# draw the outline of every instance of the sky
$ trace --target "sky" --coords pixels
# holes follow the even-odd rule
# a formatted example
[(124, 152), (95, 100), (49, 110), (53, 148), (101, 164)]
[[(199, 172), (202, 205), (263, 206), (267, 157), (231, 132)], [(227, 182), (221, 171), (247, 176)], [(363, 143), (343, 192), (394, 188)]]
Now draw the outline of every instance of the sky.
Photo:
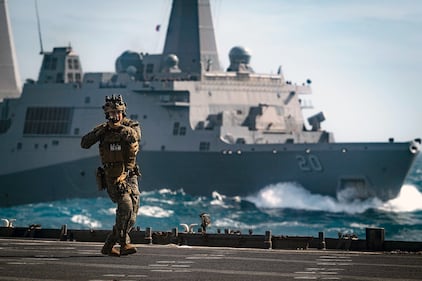
[[(225, 69), (229, 64), (228, 53), (233, 46), (244, 46), (252, 52), (251, 67), (258, 73), (276, 73), (280, 65), (286, 79), (301, 84), (310, 78), (313, 94), (302, 99), (311, 101), (315, 108), (304, 111), (306, 117), (322, 111), (327, 119), (322, 124), (322, 128), (333, 133), (337, 142), (362, 141), (387, 141), (391, 136), (397, 141), (406, 141), (422, 137), (422, 1), (416, 0), (253, 0), (210, 0), (220, 61), (220, 65)], [(71, 45), (80, 56), (84, 72), (103, 72), (114, 71), (115, 59), (126, 50), (155, 54), (162, 52), (171, 5), (171, 0), (71, 0), (38, 0), (41, 30), (44, 51), (51, 51), (54, 47)], [(40, 48), (34, 0), (8, 0), (9, 11), (21, 80), (37, 78), (41, 61)], [(155, 28), (158, 24), (162, 26), (158, 33)]]

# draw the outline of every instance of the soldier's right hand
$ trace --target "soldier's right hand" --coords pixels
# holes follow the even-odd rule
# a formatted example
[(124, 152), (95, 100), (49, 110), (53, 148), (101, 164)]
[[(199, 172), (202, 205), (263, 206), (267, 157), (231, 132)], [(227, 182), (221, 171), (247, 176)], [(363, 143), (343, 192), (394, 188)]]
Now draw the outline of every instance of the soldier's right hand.
[(95, 128), (94, 131), (95, 135), (98, 137), (102, 136), (106, 131), (107, 123), (104, 123), (100, 125)]

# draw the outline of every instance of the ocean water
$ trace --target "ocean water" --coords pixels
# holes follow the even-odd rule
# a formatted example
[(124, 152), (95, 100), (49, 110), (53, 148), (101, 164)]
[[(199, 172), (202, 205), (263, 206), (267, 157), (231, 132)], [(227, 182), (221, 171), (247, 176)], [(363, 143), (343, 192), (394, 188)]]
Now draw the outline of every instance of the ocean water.
[[(136, 225), (143, 229), (151, 226), (153, 230), (168, 231), (176, 227), (182, 232), (181, 224), (200, 224), (199, 214), (206, 212), (211, 216), (211, 226), (207, 232), (228, 229), (247, 233), (250, 229), (255, 234), (263, 234), (267, 230), (271, 230), (274, 235), (302, 235), (318, 237), (318, 232), (323, 231), (326, 237), (337, 237), (338, 233), (354, 233), (360, 238), (365, 239), (365, 227), (381, 227), (385, 229), (385, 236), (387, 240), (422, 241), (422, 156), (418, 156), (397, 198), (386, 202), (373, 198), (365, 200), (346, 201), (311, 193), (302, 187), (291, 183), (283, 183), (265, 187), (259, 193), (246, 197), (230, 197), (214, 192), (208, 196), (192, 196), (180, 190), (163, 189), (141, 193), (141, 204)], [(0, 218), (16, 219), (15, 226), (26, 226), (39, 223), (43, 228), (59, 228), (66, 223), (70, 229), (111, 229), (114, 222), (115, 206), (108, 198), (96, 198), (92, 199), (76, 199), (24, 205), (0, 209)]]

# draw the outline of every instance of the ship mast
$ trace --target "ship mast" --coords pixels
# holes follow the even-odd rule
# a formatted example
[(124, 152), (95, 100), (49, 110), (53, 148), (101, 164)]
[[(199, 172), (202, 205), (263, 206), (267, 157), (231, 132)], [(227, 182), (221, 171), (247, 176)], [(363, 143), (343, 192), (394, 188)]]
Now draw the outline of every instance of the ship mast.
[(171, 54), (177, 55), (179, 62), (179, 66), (182, 72), (201, 75), (202, 70), (209, 71), (219, 71), (220, 69), (216, 44), (209, 0), (174, 0), (170, 17), (164, 49), (163, 53), (164, 57)]
[(35, 6), (37, 22), (38, 33), (39, 37), (40, 47), (40, 53), (41, 55), (44, 54), (43, 47), (42, 37), (40, 21), (38, 6), (37, 2), (39, 1), (35, 0)]
[(0, 41), (0, 101), (6, 98), (15, 97), (19, 97), (21, 92), (20, 85), (20, 78), (18, 69), (16, 61), (16, 57), (15, 50), (9, 16), (7, 8), (7, 0), (0, 0), (0, 38), (3, 38)]

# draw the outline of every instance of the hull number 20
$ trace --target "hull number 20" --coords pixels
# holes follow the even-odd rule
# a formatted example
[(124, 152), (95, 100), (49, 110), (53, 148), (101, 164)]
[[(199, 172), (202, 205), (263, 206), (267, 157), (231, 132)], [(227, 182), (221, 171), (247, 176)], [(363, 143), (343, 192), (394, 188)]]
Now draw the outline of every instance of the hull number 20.
[(308, 155), (297, 155), (296, 158), (298, 162), (298, 167), (299, 165), (300, 170), (307, 172), (313, 172), (311, 171), (317, 172), (321, 172), (323, 169), (322, 165), (320, 161), (317, 156), (310, 154)]

